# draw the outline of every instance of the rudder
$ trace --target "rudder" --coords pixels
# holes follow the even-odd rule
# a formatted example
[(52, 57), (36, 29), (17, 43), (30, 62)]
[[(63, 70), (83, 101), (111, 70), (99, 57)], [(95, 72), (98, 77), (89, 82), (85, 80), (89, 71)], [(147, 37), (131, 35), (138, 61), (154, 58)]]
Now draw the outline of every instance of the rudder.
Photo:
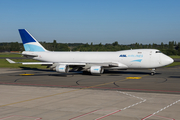
[(19, 31), (23, 44), (25, 51), (40, 52), (47, 51), (33, 36), (25, 29), (19, 29)]

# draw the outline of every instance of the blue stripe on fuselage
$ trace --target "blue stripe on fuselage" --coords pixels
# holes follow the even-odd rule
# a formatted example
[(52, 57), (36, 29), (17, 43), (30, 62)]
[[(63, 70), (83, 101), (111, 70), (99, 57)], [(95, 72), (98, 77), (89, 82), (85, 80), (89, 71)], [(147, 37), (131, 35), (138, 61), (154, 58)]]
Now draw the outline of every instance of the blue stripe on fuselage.
[(140, 59), (131, 61), (132, 62), (141, 62), (142, 60), (143, 59)]
[(24, 44), (25, 51), (39, 52), (46, 51), (41, 47), (36, 45), (30, 44)]

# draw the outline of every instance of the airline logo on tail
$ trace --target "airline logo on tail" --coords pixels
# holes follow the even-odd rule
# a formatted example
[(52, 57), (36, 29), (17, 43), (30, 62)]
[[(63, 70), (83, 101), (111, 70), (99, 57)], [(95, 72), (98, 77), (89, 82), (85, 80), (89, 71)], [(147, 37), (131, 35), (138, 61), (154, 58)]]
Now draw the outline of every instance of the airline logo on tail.
[(38, 52), (48, 51), (32, 36), (26, 29), (19, 29), (19, 31), (23, 44), (23, 45), (25, 49), (25, 51)]

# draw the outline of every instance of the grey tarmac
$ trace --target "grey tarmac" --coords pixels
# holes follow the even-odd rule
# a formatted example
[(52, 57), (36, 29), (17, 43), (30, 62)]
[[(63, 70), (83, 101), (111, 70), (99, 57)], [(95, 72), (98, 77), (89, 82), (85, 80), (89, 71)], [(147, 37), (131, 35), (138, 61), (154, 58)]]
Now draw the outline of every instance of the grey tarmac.
[(61, 74), (48, 70), (22, 68), (24, 69), (0, 69), (0, 93), (1, 97), (0, 102), (0, 120), (40, 120), (38, 119), (47, 120), (94, 120), (144, 120), (180, 120), (180, 113), (180, 66), (167, 68), (161, 68), (156, 70), (157, 73), (153, 76), (150, 75), (150, 70), (137, 70), (115, 71), (107, 71), (101, 75), (94, 75), (78, 72), (72, 72), (67, 75)]

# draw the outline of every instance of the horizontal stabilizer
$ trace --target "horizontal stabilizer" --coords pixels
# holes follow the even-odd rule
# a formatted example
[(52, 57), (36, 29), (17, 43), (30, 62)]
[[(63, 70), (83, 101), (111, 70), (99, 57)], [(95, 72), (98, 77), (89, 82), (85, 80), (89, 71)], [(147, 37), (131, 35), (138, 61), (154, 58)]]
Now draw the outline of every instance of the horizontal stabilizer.
[(16, 62), (10, 59), (6, 58), (6, 60), (10, 63), (16, 63)]

